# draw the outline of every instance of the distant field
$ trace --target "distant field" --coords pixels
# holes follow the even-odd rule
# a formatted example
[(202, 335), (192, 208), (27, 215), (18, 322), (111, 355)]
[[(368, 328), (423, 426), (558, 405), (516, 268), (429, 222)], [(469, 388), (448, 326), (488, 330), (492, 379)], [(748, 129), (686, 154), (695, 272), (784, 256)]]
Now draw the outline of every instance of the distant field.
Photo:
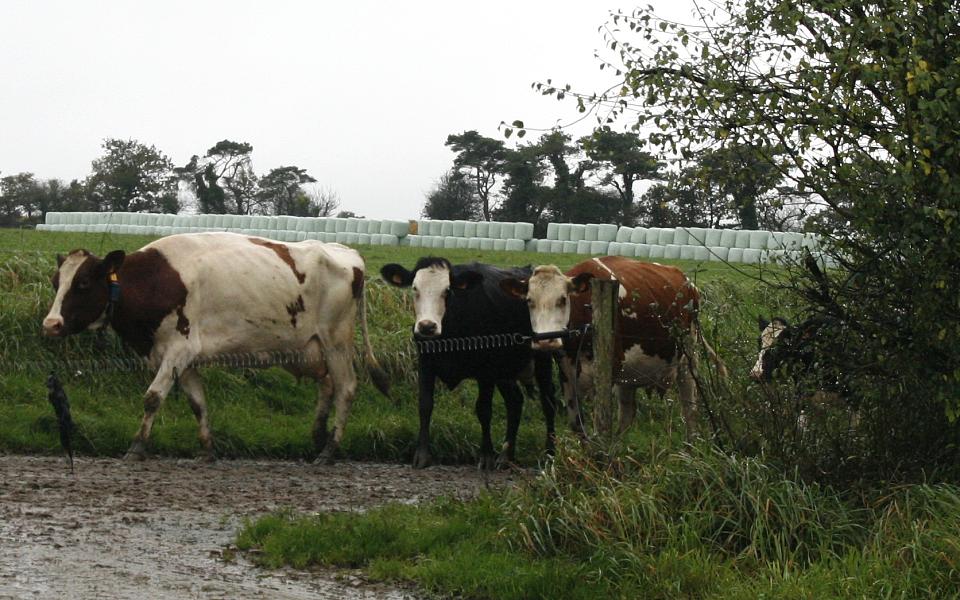
[[(64, 380), (80, 432), (79, 451), (97, 455), (120, 456), (126, 449), (142, 414), (141, 397), (152, 375), (124, 370), (124, 364), (111, 365), (110, 358), (127, 356), (111, 333), (103, 339), (88, 333), (65, 340), (44, 339), (38, 331), (53, 295), (49, 280), (53, 272), (56, 254), (83, 247), (100, 256), (114, 249), (135, 250), (154, 238), (127, 235), (0, 230), (0, 419), (0, 452), (54, 452), (58, 444), (43, 382), (51, 369)], [(428, 250), (407, 247), (357, 246), (367, 263), (369, 314), (373, 347), (393, 378), (396, 404), (381, 397), (362, 379), (343, 445), (343, 454), (352, 458), (406, 461), (412, 456), (417, 428), (414, 370), (415, 356), (409, 337), (413, 309), (407, 293), (379, 283), (378, 269), (390, 261), (412, 266), (417, 258), (434, 251), (456, 263), (478, 261), (501, 265), (539, 264), (548, 261), (564, 269), (588, 257), (583, 255), (463, 250)], [(275, 367), (264, 370), (205, 368), (204, 373), (216, 450), (220, 456), (310, 458), (313, 454), (309, 433), (316, 390)], [(685, 270), (704, 292), (703, 320), (707, 334), (735, 372), (744, 373), (755, 349), (755, 321), (757, 313), (791, 313), (772, 290), (756, 282), (761, 271), (758, 267), (664, 260)], [(480, 432), (473, 414), (474, 385), (463, 385), (456, 390), (439, 392), (431, 434), (435, 458), (444, 462), (473, 461)], [(195, 421), (182, 396), (173, 391), (159, 414), (151, 440), (154, 453), (191, 457), (198, 449)], [(526, 402), (519, 444), (521, 461), (531, 465), (540, 457), (544, 437), (538, 402)], [(650, 418), (635, 436), (660, 435), (678, 417), (670, 405), (648, 402)], [(503, 407), (495, 399), (494, 436), (503, 436)], [(91, 361), (98, 366), (92, 370), (82, 368)]]

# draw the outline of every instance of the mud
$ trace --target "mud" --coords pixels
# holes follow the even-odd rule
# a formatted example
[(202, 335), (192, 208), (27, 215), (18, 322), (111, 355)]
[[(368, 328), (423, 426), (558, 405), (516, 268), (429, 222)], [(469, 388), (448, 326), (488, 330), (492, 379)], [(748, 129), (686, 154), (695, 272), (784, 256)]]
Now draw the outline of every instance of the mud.
[(470, 497), (488, 485), (509, 485), (513, 477), (507, 473), (482, 474), (472, 467), (435, 467), (416, 471), (407, 466), (345, 462), (330, 466), (278, 461), (221, 461), (212, 465), (188, 460), (154, 459), (139, 464), (110, 459), (78, 458), (73, 476), (62, 459), (50, 457), (0, 456), (0, 598), (173, 598), (290, 599), (323, 598), (418, 598), (417, 591), (368, 582), (356, 571), (264, 571), (229, 550), (241, 521), (284, 507), (305, 513), (336, 510), (362, 510), (393, 501), (416, 503), (438, 496)]

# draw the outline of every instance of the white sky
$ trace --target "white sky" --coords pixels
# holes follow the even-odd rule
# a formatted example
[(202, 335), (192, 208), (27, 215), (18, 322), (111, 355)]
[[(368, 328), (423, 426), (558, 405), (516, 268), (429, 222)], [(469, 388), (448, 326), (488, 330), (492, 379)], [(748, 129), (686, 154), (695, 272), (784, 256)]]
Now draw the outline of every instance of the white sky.
[[(27, 170), (42, 178), (85, 178), (105, 137), (130, 138), (156, 146), (179, 166), (224, 138), (252, 143), (254, 169), (260, 176), (277, 166), (298, 165), (341, 196), (341, 208), (374, 218), (416, 218), (434, 181), (452, 165), (453, 154), (444, 144), (447, 135), (471, 129), (499, 138), (498, 123), (520, 118), (529, 126), (546, 127), (578, 117), (574, 104), (540, 96), (529, 85), (548, 78), (593, 92), (613, 83), (610, 72), (600, 71), (593, 53), (604, 44), (598, 29), (613, 8), (631, 9), (639, 3), (613, 0), (523, 0), (374, 2), (369, 0), (313, 1), (182, 1), (0, 0), (0, 171), (4, 176)], [(672, 13), (689, 1), (661, 2)]]

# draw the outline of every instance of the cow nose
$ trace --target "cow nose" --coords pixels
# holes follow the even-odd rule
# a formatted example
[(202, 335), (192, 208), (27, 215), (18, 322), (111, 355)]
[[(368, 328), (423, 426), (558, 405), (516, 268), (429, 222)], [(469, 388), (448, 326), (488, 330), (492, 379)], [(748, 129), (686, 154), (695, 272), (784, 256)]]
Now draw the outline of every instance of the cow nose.
[(422, 320), (417, 323), (416, 329), (418, 334), (425, 336), (433, 336), (437, 334), (437, 325), (434, 321), (428, 320)]
[(48, 336), (59, 336), (62, 331), (64, 322), (62, 318), (45, 318), (42, 325), (44, 334)]
[(554, 339), (538, 340), (534, 340), (532, 343), (532, 349), (539, 351), (554, 351), (562, 348), (562, 344), (559, 339), (553, 338)]

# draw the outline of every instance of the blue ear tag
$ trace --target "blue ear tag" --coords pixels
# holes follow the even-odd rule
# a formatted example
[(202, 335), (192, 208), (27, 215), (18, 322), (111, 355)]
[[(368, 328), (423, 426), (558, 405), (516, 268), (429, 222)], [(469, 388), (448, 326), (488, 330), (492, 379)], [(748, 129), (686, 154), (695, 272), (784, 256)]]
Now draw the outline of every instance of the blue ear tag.
[(110, 301), (115, 302), (119, 301), (120, 295), (120, 287), (117, 274), (114, 272), (109, 273), (109, 287)]

